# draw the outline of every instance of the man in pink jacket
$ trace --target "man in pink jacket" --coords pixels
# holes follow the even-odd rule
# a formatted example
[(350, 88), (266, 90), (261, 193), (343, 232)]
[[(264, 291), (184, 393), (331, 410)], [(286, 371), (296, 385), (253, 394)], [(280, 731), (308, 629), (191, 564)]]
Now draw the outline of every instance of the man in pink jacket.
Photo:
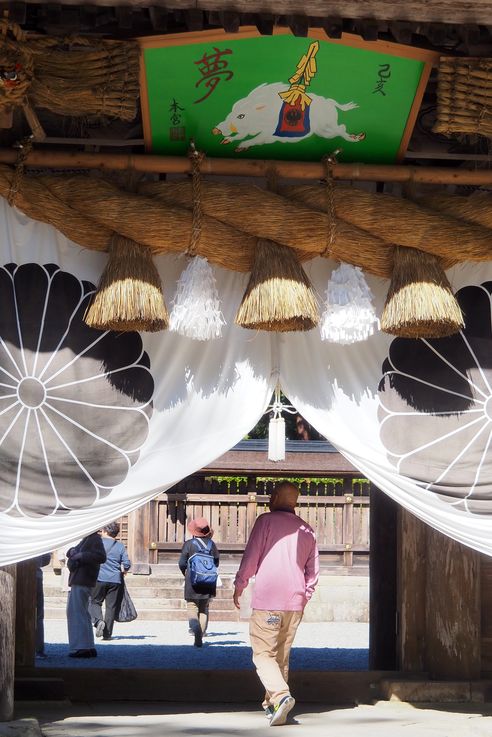
[(239, 599), (250, 578), (256, 576), (252, 604), (253, 612), (250, 621), (250, 636), (254, 663), (259, 677), (265, 688), (265, 697), (263, 705), (271, 726), (285, 724), (287, 717), (296, 702), (289, 692), (288, 679), (290, 650), (306, 604), (313, 594), (319, 575), (319, 557), (314, 530), (295, 513), (299, 491), (295, 485), (289, 482), (280, 482), (272, 492), (269, 506), (271, 512), (261, 515), (255, 522), (235, 579), (234, 604), (239, 609)]

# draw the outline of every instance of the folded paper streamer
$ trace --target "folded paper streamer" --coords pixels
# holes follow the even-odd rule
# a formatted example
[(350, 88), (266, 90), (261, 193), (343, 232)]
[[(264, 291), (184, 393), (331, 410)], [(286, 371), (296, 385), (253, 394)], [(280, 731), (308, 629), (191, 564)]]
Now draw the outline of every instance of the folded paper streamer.
[(221, 337), (223, 326), (225, 322), (221, 309), (214, 273), (206, 258), (195, 256), (190, 261), (178, 280), (177, 288), (169, 321), (169, 329), (185, 337), (203, 341)]
[(356, 267), (342, 262), (339, 267), (332, 272), (326, 292), (326, 305), (320, 323), (321, 339), (342, 344), (349, 344), (365, 340), (373, 333), (379, 322), (373, 306), (373, 296), (360, 267)]

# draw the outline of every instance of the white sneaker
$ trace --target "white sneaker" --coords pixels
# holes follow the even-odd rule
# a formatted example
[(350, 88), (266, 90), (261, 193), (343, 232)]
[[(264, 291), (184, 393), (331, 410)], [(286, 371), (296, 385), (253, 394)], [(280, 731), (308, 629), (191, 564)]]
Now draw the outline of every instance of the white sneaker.
[(290, 695), (285, 695), (281, 700), (274, 708), (272, 717), (270, 721), (270, 726), (279, 726), (285, 724), (289, 713), (295, 704), (295, 699)]
[(99, 620), (99, 621), (96, 626), (96, 637), (101, 638), (103, 635), (105, 627), (105, 623), (104, 620)]

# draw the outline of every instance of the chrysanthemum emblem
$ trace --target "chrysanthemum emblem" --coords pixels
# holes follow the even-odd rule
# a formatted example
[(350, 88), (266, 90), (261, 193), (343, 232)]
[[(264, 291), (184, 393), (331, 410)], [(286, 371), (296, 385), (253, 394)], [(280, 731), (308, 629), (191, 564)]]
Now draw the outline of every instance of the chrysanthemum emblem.
[(144, 351), (139, 333), (120, 334), (95, 330), (85, 325), (83, 317), (95, 287), (52, 264), (43, 266), (31, 263), (20, 266), (10, 264), (0, 268), (0, 510), (13, 515), (40, 516), (56, 514), (91, 506), (125, 479), (147, 437), (154, 387), (148, 355)]
[(380, 437), (388, 452), (388, 458), (401, 474), (417, 481), (420, 486), (459, 509), (478, 514), (492, 514), (492, 281), (478, 286), (463, 287), (456, 295), (465, 316), (466, 328), (455, 336), (432, 340), (414, 340), (398, 338), (391, 343), (389, 354), (383, 365), (384, 375), (379, 388)]

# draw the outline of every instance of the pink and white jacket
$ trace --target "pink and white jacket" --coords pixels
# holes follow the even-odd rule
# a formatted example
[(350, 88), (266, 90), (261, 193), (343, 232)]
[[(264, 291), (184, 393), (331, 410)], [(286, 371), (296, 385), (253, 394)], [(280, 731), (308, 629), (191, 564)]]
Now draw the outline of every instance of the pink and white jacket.
[(302, 611), (313, 594), (319, 575), (319, 555), (313, 529), (296, 514), (289, 511), (276, 510), (262, 515), (256, 519), (234, 582), (239, 594), (245, 589), (251, 576), (255, 576), (255, 583), (252, 601), (252, 609), (276, 611)]

